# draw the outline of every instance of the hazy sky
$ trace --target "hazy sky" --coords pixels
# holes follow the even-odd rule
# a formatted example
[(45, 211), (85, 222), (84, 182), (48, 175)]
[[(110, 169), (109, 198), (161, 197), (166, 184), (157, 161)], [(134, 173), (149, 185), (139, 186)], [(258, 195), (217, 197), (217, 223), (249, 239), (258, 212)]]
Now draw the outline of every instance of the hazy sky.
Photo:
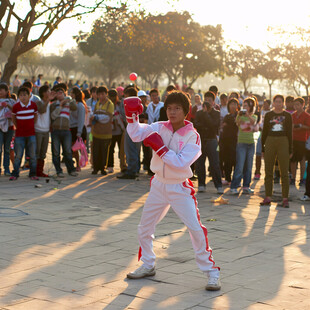
[[(181, 0), (177, 1), (173, 0), (146, 0), (142, 1), (136, 1), (145, 9), (153, 14), (162, 13), (173, 10), (182, 11), (186, 10), (193, 14), (193, 19), (201, 24), (209, 24), (213, 25), (222, 24), (224, 31), (224, 37), (227, 42), (231, 41), (249, 45), (258, 48), (263, 48), (268, 40), (270, 43), (276, 39), (267, 31), (267, 26), (279, 26), (296, 25), (306, 27), (310, 27), (310, 0), (304, 0), (285, 1), (281, 0), (261, 0), (257, 1), (241, 0)], [(46, 42), (43, 48), (45, 53), (57, 53), (59, 49), (64, 50), (75, 45), (72, 36), (77, 34), (79, 30), (90, 31), (92, 26), (92, 22), (103, 13), (99, 11), (91, 15), (83, 16), (81, 21), (71, 20), (64, 21), (54, 33)], [(26, 0), (20, 0), (20, 6)], [(136, 3), (132, 6), (137, 8)], [(15, 31), (12, 26), (11, 31)], [(129, 0), (128, 3), (134, 3)]]

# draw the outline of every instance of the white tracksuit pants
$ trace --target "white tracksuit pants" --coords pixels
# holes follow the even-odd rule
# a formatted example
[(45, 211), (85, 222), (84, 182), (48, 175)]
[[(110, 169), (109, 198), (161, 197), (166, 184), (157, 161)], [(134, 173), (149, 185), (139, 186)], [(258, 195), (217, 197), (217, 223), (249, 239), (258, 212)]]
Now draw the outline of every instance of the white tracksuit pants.
[(138, 229), (138, 236), (140, 245), (139, 256), (143, 262), (145, 267), (150, 268), (154, 266), (156, 257), (153, 248), (153, 240), (156, 225), (165, 217), (171, 205), (174, 211), (187, 227), (189, 231), (198, 267), (205, 273), (211, 276), (218, 277), (220, 268), (216, 267), (212, 255), (212, 251), (209, 245), (207, 235), (207, 229), (201, 224), (199, 212), (197, 205), (197, 201), (194, 195), (195, 191), (193, 187), (192, 182), (188, 180), (180, 184), (165, 184), (159, 181), (155, 176), (151, 182), (151, 189), (143, 209), (142, 215)]

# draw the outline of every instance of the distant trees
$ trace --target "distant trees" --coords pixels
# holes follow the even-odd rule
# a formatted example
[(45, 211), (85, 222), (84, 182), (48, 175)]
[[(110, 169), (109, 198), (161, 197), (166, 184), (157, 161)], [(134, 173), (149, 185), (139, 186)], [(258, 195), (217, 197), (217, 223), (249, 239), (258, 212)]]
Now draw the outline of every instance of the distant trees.
[(306, 95), (309, 96), (310, 76), (310, 46), (297, 47), (290, 44), (286, 46), (283, 46), (280, 52), (281, 57), (283, 62), (284, 70), (284, 77), (288, 80), (293, 84), (298, 83), (304, 87), (306, 92)]
[(273, 98), (272, 97), (272, 87), (275, 81), (277, 80), (281, 80), (284, 78), (283, 67), (283, 63), (281, 62), (280, 55), (280, 50), (277, 48), (273, 49), (271, 49), (266, 53), (261, 53), (261, 57), (259, 60), (258, 68), (257, 69), (257, 73), (267, 80), (265, 81), (267, 81), (269, 88), (269, 99)]
[(247, 92), (252, 78), (256, 77), (259, 73), (258, 69), (260, 64), (260, 60), (262, 59), (262, 52), (249, 46), (244, 46), (240, 45), (238, 50), (236, 49), (231, 49), (226, 53), (225, 58), (225, 67), (226, 71), (225, 71), (228, 76), (237, 76), (244, 88), (244, 91)]
[(83, 34), (77, 37), (79, 47), (84, 54), (91, 56), (96, 55), (101, 59), (104, 70), (103, 74), (106, 78), (107, 85), (109, 85), (126, 70), (135, 72), (150, 85), (163, 74), (167, 75), (169, 81), (175, 83), (181, 78), (186, 83), (192, 84), (199, 76), (203, 76), (207, 72), (220, 73), (223, 53), (222, 46), (223, 42), (221, 26), (202, 26), (193, 21), (189, 13), (168, 12), (167, 14), (155, 15), (140, 13), (129, 12), (125, 4), (119, 8), (108, 8), (105, 15), (94, 23), (93, 29), (87, 37)]
[[(12, 19), (16, 19), (17, 24), (13, 45), (9, 53), (7, 61), (5, 65), (2, 80), (6, 82), (9, 82), (11, 76), (17, 68), (18, 61), (18, 57), (46, 41), (62, 21), (66, 19), (80, 16), (94, 11), (103, 4), (104, 0), (98, 0), (88, 1), (87, 5), (83, 4), (84, 2), (80, 0), (57, 0), (51, 1), (33, 0), (23, 1), (23, 7), (25, 14), (19, 15), (15, 6), (15, 2), (10, 0), (2, 0), (0, 3), (0, 48), (2, 47), (9, 34), (8, 30), (11, 23)], [(33, 38), (35, 28), (37, 35)]]

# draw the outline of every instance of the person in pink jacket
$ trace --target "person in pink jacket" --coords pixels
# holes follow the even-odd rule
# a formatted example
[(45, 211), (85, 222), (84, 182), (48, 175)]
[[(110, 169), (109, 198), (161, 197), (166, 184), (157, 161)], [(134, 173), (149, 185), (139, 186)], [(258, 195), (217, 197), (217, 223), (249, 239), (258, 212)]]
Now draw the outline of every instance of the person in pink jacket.
[(189, 111), (190, 103), (186, 94), (180, 91), (173, 91), (167, 97), (164, 105), (169, 121), (151, 123), (150, 125), (139, 123), (137, 116), (143, 112), (143, 106), (139, 97), (129, 97), (124, 100), (125, 111), (128, 124), (127, 129), (129, 135), (134, 142), (144, 141), (145, 145), (153, 148), (153, 156), (151, 162), (151, 169), (155, 174), (151, 181), (151, 187), (149, 195), (145, 203), (138, 230), (138, 235), (140, 247), (138, 260), (142, 259), (143, 265), (126, 276), (131, 279), (137, 279), (155, 275), (155, 254), (153, 250), (153, 237), (156, 225), (163, 219), (171, 206), (175, 212), (188, 228), (190, 235), (198, 267), (205, 273), (208, 278), (207, 290), (217, 290), (221, 289), (220, 278), (220, 268), (215, 266), (208, 240), (206, 227), (202, 225), (192, 182), (188, 180), (193, 176), (190, 166), (201, 154), (200, 136), (194, 128), (191, 122), (184, 120)]

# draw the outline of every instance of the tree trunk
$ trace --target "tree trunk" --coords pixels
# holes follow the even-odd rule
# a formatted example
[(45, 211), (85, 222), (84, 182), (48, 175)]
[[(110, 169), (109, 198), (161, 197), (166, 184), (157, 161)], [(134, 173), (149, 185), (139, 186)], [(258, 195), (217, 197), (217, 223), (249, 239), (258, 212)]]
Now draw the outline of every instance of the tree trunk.
[(10, 79), (13, 74), (17, 68), (17, 56), (11, 54), (9, 57), (7, 62), (4, 68), (4, 69), (2, 77), (2, 81), (8, 84), (9, 86), (10, 82)]
[(272, 97), (272, 83), (273, 85), (272, 81), (271, 84), (268, 80), (269, 90), (269, 97), (270, 101)]
[(247, 89), (246, 80), (244, 80), (242, 81), (244, 89), (244, 93), (248, 92), (247, 91)]

